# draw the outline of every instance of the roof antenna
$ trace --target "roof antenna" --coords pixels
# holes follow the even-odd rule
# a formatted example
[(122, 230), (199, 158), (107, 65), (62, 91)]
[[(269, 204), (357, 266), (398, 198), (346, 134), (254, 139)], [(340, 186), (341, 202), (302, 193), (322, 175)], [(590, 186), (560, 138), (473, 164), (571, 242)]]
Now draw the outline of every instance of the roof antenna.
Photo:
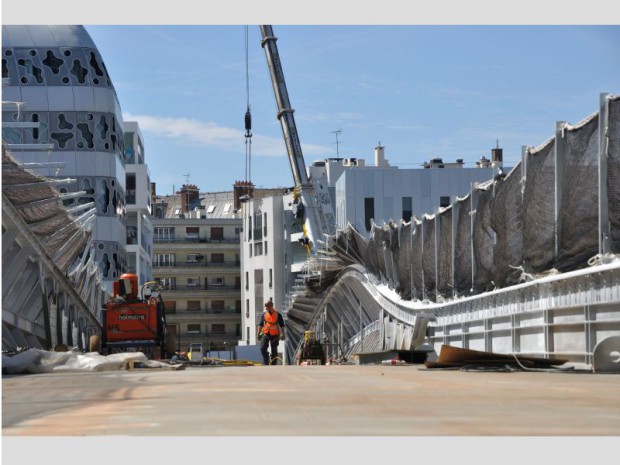
[(337, 156), (339, 156), (339, 145), (338, 136), (342, 131), (343, 130), (339, 129), (335, 131), (332, 131), (333, 135), (334, 133), (336, 137), (336, 143), (335, 141), (337, 148)]

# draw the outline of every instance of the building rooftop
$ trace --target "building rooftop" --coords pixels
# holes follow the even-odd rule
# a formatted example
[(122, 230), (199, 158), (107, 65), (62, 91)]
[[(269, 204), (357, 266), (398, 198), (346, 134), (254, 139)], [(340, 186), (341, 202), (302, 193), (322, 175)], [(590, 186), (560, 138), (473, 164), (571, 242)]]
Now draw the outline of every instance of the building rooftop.
[[(198, 193), (191, 193), (181, 191), (171, 195), (157, 195), (154, 204), (154, 216), (157, 218), (177, 218), (230, 219), (241, 218), (240, 212), (235, 207), (234, 191)], [(262, 198), (280, 194), (285, 190), (281, 188), (267, 188), (263, 189), (254, 189), (253, 198)], [(183, 196), (190, 200), (186, 211), (184, 207), (185, 202)], [(160, 212), (157, 211), (160, 206), (161, 208)]]

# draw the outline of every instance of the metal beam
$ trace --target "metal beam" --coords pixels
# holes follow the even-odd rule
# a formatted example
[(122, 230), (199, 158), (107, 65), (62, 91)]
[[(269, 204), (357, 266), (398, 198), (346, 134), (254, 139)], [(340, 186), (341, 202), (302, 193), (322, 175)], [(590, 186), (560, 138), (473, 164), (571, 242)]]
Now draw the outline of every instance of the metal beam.
[(598, 210), (599, 223), (598, 221), (599, 239), (599, 254), (610, 253), (610, 227), (609, 214), (608, 191), (607, 183), (608, 181), (608, 126), (609, 104), (609, 94), (601, 92), (599, 102), (598, 141), (598, 173), (599, 177), (598, 182), (598, 195), (599, 199)]
[(560, 244), (562, 234), (561, 219), (562, 199), (563, 191), (564, 165), (566, 154), (566, 143), (564, 135), (566, 127), (566, 122), (562, 121), (556, 122), (554, 153), (555, 177), (555, 192), (554, 215), (555, 224), (554, 258), (557, 262), (559, 256)]

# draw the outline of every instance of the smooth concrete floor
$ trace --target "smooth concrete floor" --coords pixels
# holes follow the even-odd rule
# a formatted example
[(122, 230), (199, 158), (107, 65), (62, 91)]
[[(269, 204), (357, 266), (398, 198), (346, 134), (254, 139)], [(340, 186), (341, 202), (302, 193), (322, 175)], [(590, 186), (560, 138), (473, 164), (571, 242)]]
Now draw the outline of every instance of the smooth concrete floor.
[(620, 375), (583, 373), (517, 372), (468, 372), (448, 370), (430, 370), (421, 365), (394, 366), (372, 365), (303, 366), (191, 367), (178, 371), (139, 369), (131, 371), (68, 373), (2, 376), (2, 431), (5, 436), (299, 436), (620, 436)]

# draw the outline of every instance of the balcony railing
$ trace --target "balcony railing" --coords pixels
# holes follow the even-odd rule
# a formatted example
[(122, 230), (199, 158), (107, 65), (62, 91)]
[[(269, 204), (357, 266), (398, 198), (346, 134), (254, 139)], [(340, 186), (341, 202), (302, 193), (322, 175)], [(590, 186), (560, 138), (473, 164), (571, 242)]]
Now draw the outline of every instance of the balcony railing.
[(178, 291), (202, 291), (206, 290), (213, 291), (240, 291), (242, 286), (227, 286), (208, 284), (204, 284), (202, 285), (177, 285), (165, 287), (161, 288), (163, 292)]
[(236, 243), (240, 243), (240, 237), (228, 238), (205, 238), (183, 237), (155, 237), (154, 240), (155, 243), (208, 243), (212, 244), (223, 243), (228, 243), (232, 244)]
[(167, 310), (166, 313), (174, 315), (190, 315), (207, 314), (211, 315), (218, 314), (230, 314), (232, 315), (241, 313), (241, 309), (237, 309), (236, 307), (215, 308), (203, 307), (200, 308), (183, 309)]
[(225, 339), (229, 339), (231, 342), (237, 338), (241, 338), (241, 335), (234, 331), (215, 332), (211, 331), (205, 331), (197, 331), (181, 332), (180, 336), (184, 339), (201, 337), (208, 338), (219, 339), (217, 340)]
[(153, 263), (153, 267), (240, 267), (240, 260), (235, 260), (233, 261), (218, 262), (196, 261), (177, 262), (171, 263)]

